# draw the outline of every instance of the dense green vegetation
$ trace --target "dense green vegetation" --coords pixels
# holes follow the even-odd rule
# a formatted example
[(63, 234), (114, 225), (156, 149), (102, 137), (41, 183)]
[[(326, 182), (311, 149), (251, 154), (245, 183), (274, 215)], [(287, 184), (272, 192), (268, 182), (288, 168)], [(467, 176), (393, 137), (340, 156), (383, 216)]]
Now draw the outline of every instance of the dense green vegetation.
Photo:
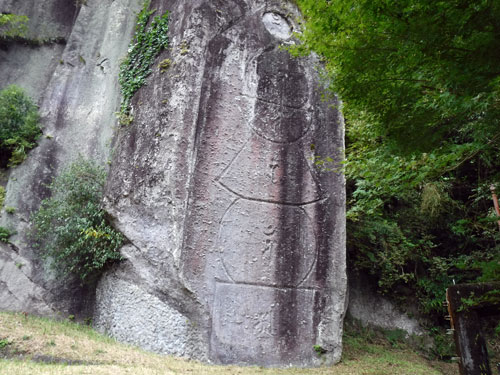
[(305, 15), (304, 43), (296, 52), (314, 51), (324, 58), (331, 80), (331, 91), (341, 96), (347, 127), (348, 229), (348, 252), (352, 269), (370, 273), (384, 293), (389, 293), (407, 305), (416, 298), (421, 311), (437, 323), (444, 313), (445, 288), (455, 282), (500, 280), (500, 237), (491, 200), (490, 185), (500, 185), (500, 2), (490, 0), (456, 0), (452, 1), (412, 0), (395, 1), (389, 0), (296, 0)]
[(168, 11), (162, 15), (154, 17), (149, 26), (148, 23), (151, 16), (156, 10), (149, 10), (150, 0), (144, 2), (144, 5), (138, 16), (133, 40), (129, 48), (128, 55), (122, 63), (120, 69), (119, 80), (123, 97), (120, 112), (120, 122), (126, 123), (131, 121), (129, 117), (131, 100), (136, 91), (145, 84), (147, 78), (152, 71), (151, 67), (155, 59), (162, 50), (168, 47)]
[(22, 162), (26, 157), (29, 150), (36, 146), (36, 140), (41, 133), (39, 122), (38, 108), (24, 92), (21, 88), (11, 85), (0, 91), (0, 167), (13, 166)]
[(33, 216), (33, 236), (43, 253), (59, 276), (73, 275), (79, 277), (83, 283), (89, 284), (95, 281), (108, 263), (122, 259), (118, 250), (124, 242), (124, 237), (110, 226), (101, 204), (102, 196), (106, 175), (104, 169), (89, 161), (79, 159), (64, 170), (53, 181), (50, 185), (51, 197), (42, 201), (40, 208)]

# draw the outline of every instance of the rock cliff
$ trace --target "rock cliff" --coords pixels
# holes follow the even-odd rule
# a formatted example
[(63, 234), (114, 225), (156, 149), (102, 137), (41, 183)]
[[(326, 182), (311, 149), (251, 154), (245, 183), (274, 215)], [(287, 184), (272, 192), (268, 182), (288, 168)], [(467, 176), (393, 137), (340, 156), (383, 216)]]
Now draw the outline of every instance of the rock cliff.
[[(60, 41), (35, 47), (15, 44), (0, 52), (1, 87), (13, 82), (27, 89), (40, 105), (45, 136), (25, 162), (8, 173), (6, 205), (17, 208), (15, 215), (2, 215), (2, 224), (15, 227), (18, 234), (0, 249), (0, 308), (49, 315), (59, 312), (93, 314), (96, 327), (122, 340), (156, 351), (223, 363), (311, 366), (339, 361), (346, 291), (345, 252), (345, 183), (338, 164), (343, 157), (343, 125), (336, 100), (323, 97), (319, 63), (314, 57), (292, 58), (283, 47), (292, 43), (300, 16), (292, 1), (264, 0), (153, 0), (151, 5), (159, 14), (169, 10), (170, 47), (157, 58), (153, 72), (132, 100), (133, 123), (119, 128), (115, 116), (121, 95), (117, 81), (120, 59), (125, 57), (141, 2), (134, 0), (89, 0), (79, 6), (65, 0), (52, 0), (42, 5), (32, 0), (0, 1), (0, 11), (29, 15), (34, 29)], [(110, 164), (104, 203), (116, 226), (130, 241), (120, 250), (126, 259), (106, 272), (94, 291), (81, 291), (77, 285), (63, 284), (47, 271), (26, 236), (30, 214), (48, 194), (45, 185), (62, 167), (80, 155)], [(317, 156), (334, 158), (331, 170), (319, 170), (312, 161)], [(156, 67), (168, 58), (168, 69)]]

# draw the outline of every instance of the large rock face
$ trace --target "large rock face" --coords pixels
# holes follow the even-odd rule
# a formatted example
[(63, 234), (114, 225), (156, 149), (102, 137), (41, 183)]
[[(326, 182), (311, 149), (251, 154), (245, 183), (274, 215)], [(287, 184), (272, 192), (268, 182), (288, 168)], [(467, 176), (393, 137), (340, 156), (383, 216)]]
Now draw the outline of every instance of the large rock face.
[[(77, 17), (61, 60), (97, 55), (109, 58), (109, 70), (95, 64), (56, 67), (46, 93), (41, 94), (46, 128), (56, 136), (57, 148), (45, 140), (18, 171), (14, 182), (9, 181), (9, 202), (21, 201), (20, 186), (34, 186), (37, 171), (46, 170), (44, 177), (53, 175), (61, 163), (48, 160), (72, 159), (78, 152), (102, 160), (112, 155), (105, 202), (117, 226), (131, 242), (121, 250), (126, 260), (108, 271), (97, 286), (94, 320), (98, 328), (118, 338), (161, 352), (224, 363), (309, 366), (336, 362), (340, 357), (346, 289), (345, 256), (345, 199), (343, 175), (338, 170), (343, 151), (343, 124), (334, 100), (323, 100), (317, 61), (313, 58), (293, 58), (280, 47), (291, 43), (299, 15), (292, 2), (265, 0), (153, 0), (151, 7), (162, 13), (170, 10), (170, 47), (156, 61), (172, 60), (167, 72), (155, 68), (147, 83), (133, 98), (134, 123), (119, 130), (112, 153), (107, 153), (103, 139), (109, 139), (112, 116), (118, 105), (117, 64), (131, 33), (132, 1), (88, 1)], [(64, 296), (56, 295), (52, 286), (58, 284), (34, 265), (29, 277), (40, 298), (23, 306), (42, 313), (68, 308)], [(19, 217), (24, 221), (43, 195), (33, 188), (34, 196), (27, 199)], [(330, 171), (320, 171), (313, 162), (315, 156), (334, 158)], [(37, 265), (35, 254), (18, 239), (19, 253), (25, 253), (26, 263)], [(89, 127), (83, 131), (73, 123), (79, 121)], [(321, 357), (314, 351), (315, 344), (325, 352)], [(0, 260), (0, 271), (11, 263)], [(102, 17), (113, 20), (106, 24)]]
[[(58, 312), (87, 315), (92, 313), (92, 293), (86, 298), (77, 284), (69, 284), (56, 279), (41, 263), (39, 255), (31, 246), (27, 233), (30, 214), (48, 194), (47, 185), (60, 169), (79, 156), (91, 158), (103, 164), (109, 159), (113, 130), (116, 120), (114, 113), (120, 101), (120, 94), (117, 78), (121, 58), (125, 56), (135, 23), (136, 13), (141, 7), (140, 0), (88, 0), (86, 5), (77, 9), (75, 1), (60, 0), (40, 1), (31, 0), (15, 1), (0, 0), (0, 12), (5, 12), (26, 15), (30, 17), (30, 30), (28, 36), (48, 43), (38, 47), (21, 44), (11, 45), (0, 51), (0, 89), (11, 83), (23, 87), (39, 103), (44, 135), (40, 140), (38, 147), (31, 151), (27, 160), (9, 172), (5, 205), (16, 208), (15, 215), (7, 215), (3, 212), (0, 225), (14, 229), (18, 235), (11, 237), (12, 244), (0, 246), (0, 308), (49, 315), (54, 315)], [(52, 38), (57, 38), (59, 43), (50, 43)]]
[[(345, 293), (344, 228), (344, 185), (342, 176), (334, 172), (320, 173), (310, 162), (314, 155), (341, 157), (343, 145), (342, 123), (332, 102), (323, 101), (314, 59), (293, 59), (279, 46), (290, 41), (296, 9), (282, 2), (236, 1), (157, 2), (161, 10), (170, 10), (171, 50), (160, 57), (172, 59), (172, 67), (165, 73), (156, 72), (134, 101), (135, 123), (120, 134), (113, 160), (107, 192), (108, 209), (117, 220), (117, 226), (133, 243), (126, 251), (130, 261), (127, 272), (118, 269), (109, 275), (97, 304), (99, 325), (118, 335), (143, 319), (142, 314), (128, 314), (123, 320), (110, 313), (108, 301), (114, 297), (125, 301), (135, 283), (155, 297), (143, 303), (158, 306), (157, 298), (176, 308), (196, 326), (203, 341), (196, 353), (217, 362), (232, 363), (310, 365), (338, 360)], [(312, 348), (318, 344), (328, 352), (320, 359)], [(170, 324), (159, 317), (160, 324), (175, 332), (175, 320)], [(130, 287), (118, 287), (125, 281)]]

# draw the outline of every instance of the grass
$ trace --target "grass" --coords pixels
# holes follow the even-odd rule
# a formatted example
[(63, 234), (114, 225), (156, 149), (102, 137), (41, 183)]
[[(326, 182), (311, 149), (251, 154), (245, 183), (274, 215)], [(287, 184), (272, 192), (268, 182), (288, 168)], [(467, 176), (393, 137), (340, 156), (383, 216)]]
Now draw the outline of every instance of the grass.
[(388, 375), (392, 374), (411, 375), (455, 374), (457, 370), (456, 365), (444, 364), (437, 366), (437, 362), (430, 362), (408, 348), (395, 348), (387, 342), (368, 342), (362, 337), (346, 335), (344, 357), (341, 363), (335, 366), (312, 369), (268, 369), (257, 367), (218, 366), (202, 364), (194, 361), (149, 353), (137, 348), (119, 343), (94, 331), (89, 327), (68, 321), (58, 322), (52, 320), (11, 313), (0, 313), (0, 341), (4, 343), (0, 349), (0, 375), (18, 375), (45, 374), (64, 375), (68, 374), (117, 375), (123, 374), (146, 375), (156, 374), (167, 375), (173, 374), (248, 375), (260, 374), (275, 375)]

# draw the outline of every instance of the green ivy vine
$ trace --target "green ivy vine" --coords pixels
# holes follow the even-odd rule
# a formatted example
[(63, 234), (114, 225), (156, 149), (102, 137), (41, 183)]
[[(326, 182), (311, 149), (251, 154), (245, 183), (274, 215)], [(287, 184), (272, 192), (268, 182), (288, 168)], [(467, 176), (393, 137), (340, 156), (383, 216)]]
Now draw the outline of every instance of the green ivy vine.
[(150, 0), (146, 0), (144, 5), (138, 16), (137, 23), (133, 40), (129, 47), (127, 56), (120, 66), (119, 81), (121, 86), (122, 98), (120, 113), (120, 118), (128, 119), (130, 123), (130, 103), (133, 96), (137, 91), (141, 87), (145, 84), (146, 79), (152, 71), (153, 62), (162, 50), (168, 48), (168, 11), (162, 15), (154, 17), (150, 25), (148, 27), (149, 19), (157, 10), (149, 10)]

